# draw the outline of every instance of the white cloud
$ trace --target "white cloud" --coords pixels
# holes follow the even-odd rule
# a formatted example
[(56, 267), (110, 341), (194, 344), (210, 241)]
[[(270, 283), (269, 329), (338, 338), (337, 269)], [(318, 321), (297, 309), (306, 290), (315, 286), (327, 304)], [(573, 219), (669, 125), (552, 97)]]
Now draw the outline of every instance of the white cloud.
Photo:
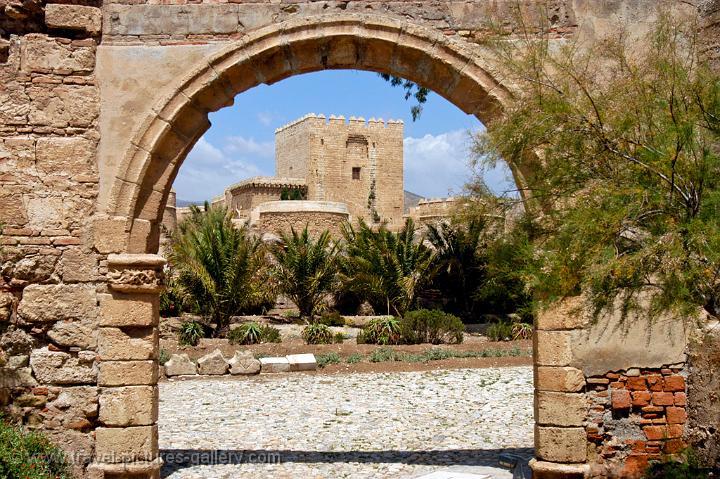
[(258, 120), (262, 125), (266, 126), (270, 126), (274, 120), (275, 116), (270, 112), (268, 111), (264, 111), (262, 112), (258, 112), (256, 116)]
[[(427, 134), (421, 138), (407, 137), (404, 141), (405, 167), (405, 189), (427, 197), (442, 197), (455, 194), (462, 194), (465, 183), (471, 178), (472, 172), (469, 165), (471, 137), (469, 132), (464, 130), (458, 130), (435, 135)], [(508, 169), (503, 165), (485, 174), (485, 180), (494, 191), (499, 193), (515, 187), (507, 181)]]
[(197, 201), (206, 200), (221, 194), (227, 186), (247, 178), (255, 176), (273, 174), (274, 168), (272, 161), (268, 168), (269, 159), (274, 158), (274, 145), (270, 143), (260, 143), (251, 138), (236, 136), (227, 139), (223, 146), (219, 147), (211, 143), (204, 137), (200, 138), (185, 160), (173, 185), (177, 193), (177, 199)]

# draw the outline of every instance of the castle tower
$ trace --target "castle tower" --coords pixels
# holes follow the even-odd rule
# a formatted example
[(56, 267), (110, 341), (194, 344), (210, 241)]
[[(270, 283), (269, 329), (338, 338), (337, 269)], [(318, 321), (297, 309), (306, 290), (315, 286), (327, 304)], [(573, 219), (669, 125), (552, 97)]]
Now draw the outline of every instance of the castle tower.
[(386, 221), (389, 227), (399, 228), (403, 221), (403, 160), (403, 122), (390, 120), (386, 123), (382, 120), (371, 119), (368, 123), (362, 118), (351, 117), (347, 122), (343, 116), (326, 119), (324, 115), (310, 114), (276, 130), (276, 176), (283, 177), (303, 178), (307, 182), (307, 200), (344, 202), (353, 218), (362, 218), (371, 223)]

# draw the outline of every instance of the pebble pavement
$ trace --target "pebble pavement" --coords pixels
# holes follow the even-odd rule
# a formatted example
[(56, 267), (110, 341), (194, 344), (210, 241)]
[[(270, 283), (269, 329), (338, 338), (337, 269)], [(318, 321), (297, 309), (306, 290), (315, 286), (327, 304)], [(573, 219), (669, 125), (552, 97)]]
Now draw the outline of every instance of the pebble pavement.
[(468, 472), (486, 472), (488, 466), (497, 466), (499, 453), (506, 452), (532, 457), (533, 431), (533, 398), (532, 367), (465, 369), (416, 372), (324, 375), (296, 373), (258, 376), (251, 378), (196, 379), (164, 382), (160, 386), (159, 442), (164, 464), (162, 476), (174, 479), (207, 478), (412, 478), (446, 469)]

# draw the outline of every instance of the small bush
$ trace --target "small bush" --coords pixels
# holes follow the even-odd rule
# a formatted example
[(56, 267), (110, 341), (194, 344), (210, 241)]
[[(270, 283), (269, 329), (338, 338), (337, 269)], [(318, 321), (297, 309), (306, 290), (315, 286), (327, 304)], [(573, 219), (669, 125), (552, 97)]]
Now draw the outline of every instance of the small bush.
[(450, 344), (457, 344), (462, 343), (463, 339), (464, 326), (461, 320), (457, 317), (451, 314), (445, 313), (439, 310), (427, 310), (423, 309), (407, 313), (404, 318), (400, 321), (400, 331), (403, 341), (409, 344), (418, 344), (422, 343), (439, 344), (443, 343)]
[(513, 325), (506, 321), (500, 321), (489, 326), (486, 332), (488, 338), (493, 341), (508, 341), (512, 339), (513, 335)]
[(340, 313), (336, 311), (327, 312), (322, 315), (318, 322), (325, 325), (329, 326), (340, 327), (345, 326), (345, 319)]
[(396, 318), (387, 315), (387, 317), (375, 318), (369, 321), (358, 336), (357, 339), (358, 344), (370, 344), (391, 345), (400, 344), (402, 339), (400, 331), (400, 321)]
[(370, 362), (379, 362), (396, 361), (401, 359), (395, 351), (389, 348), (378, 348), (373, 351), (368, 357)]
[(334, 334), (333, 341), (333, 342), (338, 344), (342, 344), (346, 338), (345, 334), (341, 332), (337, 332)]
[(341, 362), (341, 357), (337, 354), (339, 353), (331, 352), (330, 353), (318, 355), (316, 357), (316, 361), (319, 368), (323, 368), (331, 364), (337, 364)]
[(314, 323), (305, 327), (302, 332), (302, 339), (308, 344), (331, 344), (334, 340), (334, 334), (326, 324)]
[(642, 479), (705, 479), (712, 476), (709, 474), (712, 472), (710, 468), (705, 468), (696, 461), (691, 453), (689, 457), (686, 458), (686, 462), (682, 462), (674, 460), (669, 460), (661, 462), (652, 462), (644, 474)]
[(204, 337), (204, 328), (202, 324), (197, 321), (186, 321), (181, 324), (178, 334), (179, 345), (196, 346), (201, 338)]
[(1, 416), (0, 419), (0, 477), (11, 479), (71, 479), (72, 475), (70, 466), (63, 452), (55, 446), (41, 433), (24, 431), (21, 427), (9, 425)]
[(293, 319), (297, 319), (301, 316), (300, 315), (299, 311), (295, 310), (286, 310), (288, 311), (284, 311), (281, 315), (286, 319), (295, 320)]
[(363, 357), (364, 356), (358, 353), (354, 353), (352, 354), (346, 358), (346, 363), (350, 364), (354, 364), (362, 361)]
[(268, 325), (261, 325), (256, 322), (248, 322), (230, 331), (227, 336), (230, 344), (234, 344), (247, 345), (263, 343), (277, 343), (281, 342), (281, 338), (280, 331), (275, 327)]
[(168, 362), (170, 358), (170, 354), (164, 349), (160, 349), (159, 356), (158, 360), (160, 365), (163, 366)]
[(532, 324), (517, 321), (512, 324), (512, 340), (524, 340), (531, 339), (533, 334), (533, 328)]

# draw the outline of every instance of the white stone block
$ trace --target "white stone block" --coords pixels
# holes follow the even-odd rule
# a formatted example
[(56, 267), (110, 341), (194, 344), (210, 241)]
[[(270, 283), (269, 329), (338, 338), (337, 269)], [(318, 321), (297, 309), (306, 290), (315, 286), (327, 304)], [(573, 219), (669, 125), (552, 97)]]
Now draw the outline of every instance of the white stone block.
[(264, 358), (260, 358), (261, 366), (261, 372), (286, 372), (290, 371), (290, 363), (286, 357), (268, 357)]
[(314, 354), (308, 353), (310, 354), (298, 354), (290, 355), (286, 356), (290, 366), (290, 371), (298, 371), (317, 370), (317, 363)]

